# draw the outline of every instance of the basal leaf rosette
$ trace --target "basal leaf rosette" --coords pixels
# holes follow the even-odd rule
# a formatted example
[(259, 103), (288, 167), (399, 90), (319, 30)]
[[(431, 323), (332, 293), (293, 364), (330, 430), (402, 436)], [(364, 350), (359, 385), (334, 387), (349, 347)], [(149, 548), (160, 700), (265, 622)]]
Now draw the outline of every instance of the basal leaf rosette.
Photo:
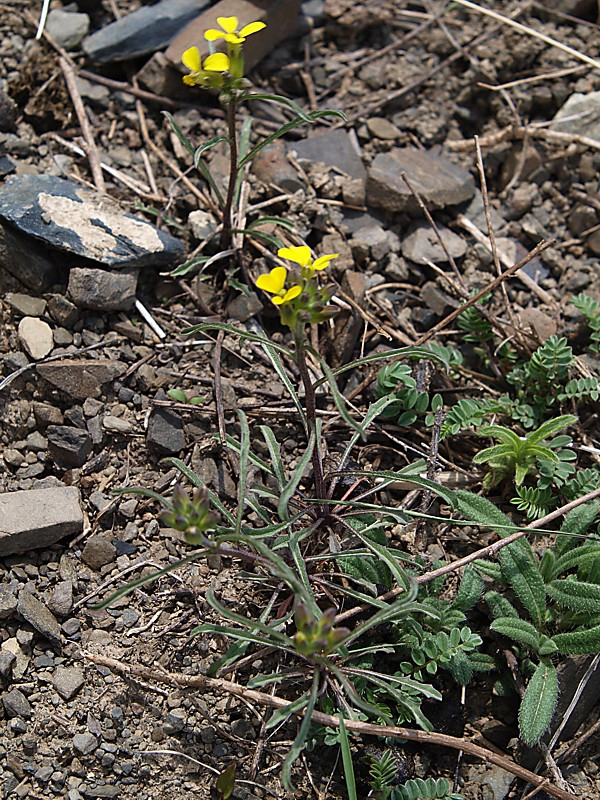
[(320, 286), (316, 274), (327, 267), (338, 254), (327, 254), (314, 259), (308, 246), (299, 247), (281, 248), (278, 252), (278, 256), (293, 262), (300, 268), (290, 270), (282, 266), (275, 267), (270, 272), (259, 276), (256, 281), (257, 287), (270, 294), (272, 303), (278, 307), (282, 324), (296, 331), (305, 324), (321, 322), (333, 317), (337, 310), (329, 302), (334, 292), (334, 285)]

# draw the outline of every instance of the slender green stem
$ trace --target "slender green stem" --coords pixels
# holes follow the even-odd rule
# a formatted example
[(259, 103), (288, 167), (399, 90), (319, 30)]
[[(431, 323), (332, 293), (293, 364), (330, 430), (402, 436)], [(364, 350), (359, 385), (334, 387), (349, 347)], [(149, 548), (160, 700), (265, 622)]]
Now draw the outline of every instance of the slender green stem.
[(236, 100), (232, 95), (228, 101), (227, 110), (227, 116), (230, 156), (230, 170), (228, 187), (226, 200), (223, 210), (223, 227), (221, 235), (220, 243), (221, 249), (228, 249), (231, 243), (232, 217), (232, 207), (234, 198), (238, 169), (238, 154), (236, 124)]
[(304, 387), (305, 393), (305, 398), (306, 414), (309, 431), (309, 436), (314, 430), (315, 436), (315, 445), (312, 455), (313, 472), (314, 476), (315, 495), (318, 500), (326, 499), (326, 493), (321, 454), (318, 444), (318, 440), (316, 428), (316, 396), (314, 387), (311, 380), (306, 360), (305, 343), (304, 338), (295, 333), (295, 340), (297, 364)]

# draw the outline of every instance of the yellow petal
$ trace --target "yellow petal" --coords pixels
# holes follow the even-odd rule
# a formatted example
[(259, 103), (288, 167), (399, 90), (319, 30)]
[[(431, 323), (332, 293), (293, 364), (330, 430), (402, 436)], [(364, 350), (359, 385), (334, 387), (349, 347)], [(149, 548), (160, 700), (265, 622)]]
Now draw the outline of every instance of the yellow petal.
[(228, 70), (230, 65), (230, 61), (227, 55), (223, 53), (215, 53), (210, 55), (205, 59), (204, 66), (205, 70), (213, 72), (224, 72)]
[(215, 29), (210, 29), (204, 32), (204, 37), (206, 41), (214, 41), (223, 38), (225, 38), (223, 32)]
[(317, 270), (321, 270), (325, 268), (329, 265), (330, 261), (340, 256), (337, 254), (329, 254), (320, 257), (315, 260), (312, 266), (313, 269)]
[(223, 36), (226, 42), (234, 44), (240, 44), (246, 41), (235, 33), (228, 33)]
[(200, 53), (197, 47), (193, 46), (186, 50), (182, 55), (181, 59), (183, 64), (190, 70), (197, 73), (201, 68), (201, 60)]
[(285, 294), (282, 299), (284, 304), (292, 300), (301, 294), (302, 290), (302, 287), (298, 285), (291, 287)]
[(284, 287), (287, 274), (287, 269), (284, 267), (274, 267), (269, 274), (263, 274), (258, 277), (256, 281), (256, 284), (259, 288), (272, 294), (278, 294)]
[(311, 261), (311, 254), (309, 246), (296, 246), (298, 247), (282, 248), (278, 250), (278, 257), (285, 258), (298, 264), (302, 267), (306, 267)]
[(218, 17), (217, 22), (222, 28), (222, 29), (228, 33), (232, 33), (236, 31), (238, 26), (238, 19), (235, 15), (230, 17)]
[(265, 28), (266, 24), (260, 21), (256, 21), (248, 24), (243, 27), (239, 33), (240, 37), (246, 37)]
[(285, 302), (283, 298), (279, 296), (275, 296), (275, 297), (270, 298), (273, 304), (277, 305), (281, 305)]

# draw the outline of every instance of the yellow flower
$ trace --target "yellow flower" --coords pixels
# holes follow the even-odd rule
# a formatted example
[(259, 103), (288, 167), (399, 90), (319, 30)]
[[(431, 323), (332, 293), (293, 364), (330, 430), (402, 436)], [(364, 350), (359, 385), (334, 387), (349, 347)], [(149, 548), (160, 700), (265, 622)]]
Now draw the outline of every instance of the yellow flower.
[(207, 41), (214, 41), (222, 39), (231, 44), (240, 44), (244, 42), (246, 37), (261, 30), (266, 27), (265, 23), (258, 21), (252, 22), (246, 25), (240, 30), (238, 30), (239, 21), (235, 15), (230, 17), (217, 17), (217, 23), (221, 26), (222, 30), (212, 29), (207, 30), (204, 35)]
[(210, 76), (205, 73), (218, 73), (227, 72), (230, 67), (230, 58), (225, 54), (221, 53), (217, 53), (207, 56), (203, 65), (202, 62), (200, 52), (198, 48), (194, 46), (185, 51), (182, 55), (182, 62), (190, 71), (189, 75), (184, 76), (183, 81), (189, 85), (203, 84)]
[(282, 305), (289, 302), (300, 295), (302, 291), (301, 286), (297, 285), (293, 286), (286, 290), (285, 285), (288, 270), (284, 267), (275, 267), (267, 274), (263, 274), (258, 277), (255, 284), (261, 289), (276, 296), (270, 298), (275, 305)]
[(303, 268), (312, 271), (325, 269), (333, 259), (337, 258), (340, 254), (330, 254), (321, 256), (313, 260), (309, 246), (298, 246), (296, 247), (282, 248), (278, 250), (278, 256), (294, 262)]

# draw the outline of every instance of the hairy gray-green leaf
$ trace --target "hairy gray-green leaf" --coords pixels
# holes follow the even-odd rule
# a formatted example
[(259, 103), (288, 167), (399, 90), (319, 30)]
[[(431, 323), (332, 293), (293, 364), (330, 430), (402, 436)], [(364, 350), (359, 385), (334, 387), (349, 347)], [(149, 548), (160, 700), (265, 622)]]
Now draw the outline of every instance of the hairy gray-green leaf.
[(520, 706), (518, 718), (519, 722), (520, 738), (529, 746), (534, 746), (549, 727), (555, 709), (558, 692), (558, 680), (555, 667), (551, 664), (540, 663), (529, 682)]
[(587, 654), (596, 654), (600, 652), (600, 624), (586, 630), (582, 630), (559, 634), (554, 634), (553, 639), (558, 648), (559, 652), (566, 655)]
[(547, 586), (547, 594), (559, 605), (575, 611), (580, 611), (594, 613), (600, 613), (600, 585), (591, 583), (583, 582), (572, 579), (557, 579)]
[(500, 617), (495, 619), (490, 625), (490, 629), (514, 641), (518, 644), (526, 646), (531, 650), (537, 653), (540, 639), (539, 634), (535, 627), (530, 622), (512, 617)]

